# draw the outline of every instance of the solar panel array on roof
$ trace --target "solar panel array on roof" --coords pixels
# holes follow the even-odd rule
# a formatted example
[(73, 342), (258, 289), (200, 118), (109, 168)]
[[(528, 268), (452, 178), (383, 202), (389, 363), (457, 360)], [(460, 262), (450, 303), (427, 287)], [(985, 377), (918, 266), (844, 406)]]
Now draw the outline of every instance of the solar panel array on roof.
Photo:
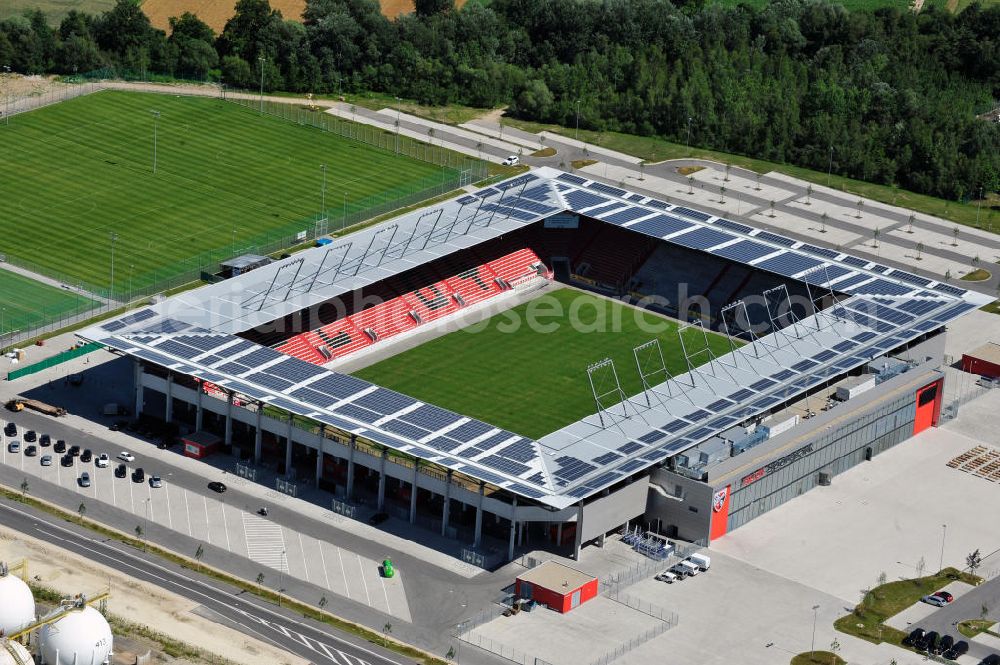
[(630, 227), (633, 230), (655, 237), (663, 237), (687, 229), (694, 228), (693, 224), (685, 222), (677, 218), (662, 214), (655, 217), (638, 222)]
[(761, 231), (754, 237), (760, 240), (764, 240), (770, 242), (788, 247), (791, 247), (796, 241), (786, 237), (766, 231)]
[(681, 206), (675, 206), (672, 211), (674, 212), (699, 221), (706, 222), (711, 218), (711, 215), (695, 210)]
[(850, 289), (855, 285), (868, 280), (872, 279), (872, 276), (867, 274), (859, 274), (853, 275), (839, 281), (833, 285), (834, 288), (842, 291)]
[(785, 253), (778, 255), (755, 264), (755, 267), (791, 277), (822, 264), (820, 260), (809, 257), (789, 252)]
[(585, 214), (592, 217), (600, 217), (604, 214), (620, 209), (624, 208), (626, 204), (619, 202), (612, 201), (611, 203), (589, 211)]
[(949, 294), (955, 296), (959, 297), (964, 296), (967, 292), (966, 290), (945, 284), (940, 284), (940, 283), (931, 288), (937, 291)]
[(819, 256), (831, 259), (836, 258), (841, 252), (831, 249), (818, 247), (810, 244), (803, 244), (797, 249), (800, 251)]
[(557, 179), (572, 183), (578, 185), (582, 185), (586, 184), (587, 180), (578, 176), (567, 173), (560, 173)]
[(720, 218), (715, 221), (714, 225), (728, 230), (744, 234), (748, 234), (753, 230), (752, 227), (722, 218)]
[(635, 201), (642, 201), (645, 197), (641, 194), (639, 194), (635, 193), (637, 194), (632, 194), (627, 197), (628, 200)]
[(577, 209), (583, 209), (604, 203), (608, 203), (609, 199), (590, 192), (578, 190), (572, 190), (565, 193), (564, 197), (570, 205)]
[(697, 227), (692, 231), (672, 238), (671, 242), (694, 249), (707, 249), (734, 239), (732, 235), (706, 227)]
[(932, 280), (903, 271), (897, 270), (893, 270), (892, 277), (908, 283), (916, 284), (920, 286), (927, 287), (932, 283)]
[(619, 197), (624, 197), (627, 193), (625, 190), (598, 182), (592, 182), (586, 187), (604, 193)]
[(620, 225), (650, 215), (650, 211), (643, 208), (635, 207), (631, 207), (608, 215), (603, 218), (605, 221)]
[(876, 279), (869, 283), (854, 287), (853, 293), (860, 294), (877, 294), (902, 295), (910, 292), (913, 289), (889, 281), (885, 279)]
[(803, 281), (809, 284), (825, 284), (845, 275), (851, 271), (848, 269), (838, 265), (824, 264), (824, 265), (809, 273), (803, 277)]
[(654, 199), (650, 199), (646, 204), (647, 206), (663, 210), (667, 209), (671, 207), (669, 203)]
[(344, 399), (365, 389), (371, 387), (372, 384), (348, 375), (342, 374), (333, 374), (321, 378), (311, 383), (309, 387), (314, 390), (331, 396), (338, 400)]
[(854, 267), (862, 268), (867, 265), (870, 261), (857, 257), (848, 255), (843, 258), (842, 261), (843, 262)]
[(565, 483), (579, 478), (596, 469), (594, 465), (583, 461), (571, 456), (561, 456), (554, 461), (559, 465), (553, 475)]
[(748, 263), (755, 260), (772, 253), (777, 250), (770, 246), (748, 240), (742, 240), (738, 242), (718, 249), (714, 251), (715, 254), (733, 260)]

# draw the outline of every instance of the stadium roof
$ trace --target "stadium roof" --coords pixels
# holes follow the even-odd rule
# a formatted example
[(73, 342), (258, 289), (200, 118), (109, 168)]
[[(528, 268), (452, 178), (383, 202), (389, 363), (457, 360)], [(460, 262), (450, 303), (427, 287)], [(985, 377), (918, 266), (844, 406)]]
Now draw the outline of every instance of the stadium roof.
[[(191, 291), (83, 331), (80, 336), (175, 371), (196, 376), (247, 396), (341, 429), (554, 507), (563, 508), (755, 415), (764, 412), (932, 330), (988, 301), (987, 297), (883, 265), (556, 170), (542, 168), (478, 192), (374, 226), (230, 280)], [(343, 374), (337, 373), (239, 338), (236, 334), (567, 210), (693, 249), (703, 251), (847, 296), (833, 306), (733, 351), (536, 441)]]

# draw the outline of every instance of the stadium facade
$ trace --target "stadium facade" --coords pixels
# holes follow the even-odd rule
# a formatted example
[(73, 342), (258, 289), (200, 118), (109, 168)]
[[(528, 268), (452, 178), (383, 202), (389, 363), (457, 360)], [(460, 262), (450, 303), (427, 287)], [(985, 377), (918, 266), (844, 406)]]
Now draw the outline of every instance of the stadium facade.
[[(542, 168), (477, 192), (371, 227), (231, 279), (169, 298), (80, 333), (134, 360), (135, 411), (218, 434), (227, 450), (292, 480), (334, 491), (334, 507), (362, 518), (366, 511), (390, 512), (460, 542), (464, 559), (487, 567), (512, 557), (519, 546), (574, 550), (630, 523), (646, 524), (669, 536), (707, 542), (932, 426), (940, 415), (945, 324), (989, 300), (979, 294), (873, 262), (557, 170)], [(635, 349), (635, 368), (597, 363), (591, 370), (612, 378), (611, 390), (594, 390), (594, 414), (535, 440), (335, 371), (349, 354), (371, 351), (457, 313), (517, 294), (554, 279), (613, 295), (727, 334), (734, 340), (727, 355), (683, 347), (689, 372), (671, 376), (656, 342)], [(628, 398), (615, 377), (625, 371), (639, 372), (645, 390)], [(664, 292), (690, 284), (697, 298), (681, 302)]]

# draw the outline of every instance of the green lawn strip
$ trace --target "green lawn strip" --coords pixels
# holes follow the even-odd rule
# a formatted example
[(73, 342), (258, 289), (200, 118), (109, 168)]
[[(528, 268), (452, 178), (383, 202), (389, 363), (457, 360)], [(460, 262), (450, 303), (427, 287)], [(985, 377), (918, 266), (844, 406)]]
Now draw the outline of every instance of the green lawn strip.
[(828, 651), (815, 651), (813, 652), (806, 652), (799, 654), (792, 658), (790, 665), (846, 665), (846, 661), (835, 653)]
[(979, 310), (995, 314), (1000, 314), (1000, 300), (998, 300), (983, 306)]
[(972, 638), (982, 633), (986, 633), (991, 635), (1000, 637), (996, 631), (990, 630), (996, 623), (995, 621), (986, 619), (972, 619), (970, 620), (962, 621), (957, 624), (958, 631), (965, 637)]
[(10, 500), (18, 502), (62, 520), (82, 526), (93, 532), (134, 548), (143, 550), (167, 561), (253, 594), (269, 602), (283, 606), (311, 619), (356, 636), (427, 665), (446, 665), (445, 661), (409, 645), (399, 642), (380, 633), (283, 595), (279, 598), (278, 594), (249, 581), (241, 579), (182, 555), (141, 540), (125, 533), (70, 512), (49, 502), (29, 496), (30, 485), (24, 493), (0, 484), (0, 495)]
[[(599, 132), (580, 129), (580, 139), (599, 146), (638, 157), (652, 163), (673, 159), (704, 159), (747, 169), (760, 173), (774, 171), (821, 185), (828, 185), (844, 192), (949, 220), (963, 225), (992, 230), (995, 221), (1000, 226), (1000, 218), (993, 209), (985, 205), (978, 211), (976, 204), (953, 202), (884, 185), (870, 183), (836, 175), (829, 178), (826, 173), (788, 164), (781, 164), (728, 153), (686, 146), (655, 137), (644, 137), (614, 132)], [(542, 131), (571, 136), (575, 130), (559, 126), (505, 118), (504, 123), (535, 133)]]
[(984, 281), (990, 279), (991, 273), (987, 270), (980, 268), (969, 272), (961, 277), (961, 280), (968, 281)]
[(834, 625), (837, 630), (876, 644), (884, 641), (902, 647), (902, 640), (908, 635), (902, 631), (883, 624), (886, 620), (918, 602), (924, 596), (939, 590), (951, 582), (958, 580), (974, 585), (980, 582), (981, 578), (949, 567), (935, 574), (919, 578), (889, 582), (871, 589), (866, 595), (862, 603), (855, 607), (853, 612), (836, 620)]
[[(623, 392), (632, 396), (643, 389), (635, 369), (633, 347), (658, 337), (669, 371), (676, 375), (688, 370), (680, 347), (677, 321), (566, 287), (544, 295), (499, 314), (489, 320), (443, 336), (355, 373), (364, 379), (527, 436), (540, 437), (596, 411), (586, 372), (588, 365), (610, 357), (614, 361)], [(731, 350), (727, 338), (709, 333), (708, 342), (713, 354), (720, 355)], [(702, 333), (690, 328), (684, 337), (690, 351), (701, 350), (705, 344)], [(594, 377), (597, 382), (610, 381), (610, 375), (603, 371)], [(707, 354), (701, 353), (695, 362), (707, 362)], [(537, 321), (537, 326), (526, 325), (529, 318)]]
[(19, 330), (29, 330), (35, 327), (59, 320), (70, 315), (87, 313), (101, 304), (77, 292), (60, 289), (11, 271), (0, 269), (0, 331), (0, 335)]
[[(10, 158), (0, 164), (0, 177), (19, 186), (0, 229), (7, 237), (19, 237), (14, 256), (66, 273), (62, 281), (107, 286), (110, 274), (111, 234), (115, 234), (115, 289), (140, 289), (177, 274), (195, 270), (206, 263), (309, 229), (322, 204), (322, 164), (327, 164), (326, 200), (330, 215), (340, 215), (346, 193), (348, 213), (435, 187), (452, 171), (282, 119), (258, 115), (248, 108), (207, 98), (106, 91), (24, 114), (0, 140)], [(152, 109), (161, 113), (157, 126), (157, 174), (152, 175)], [(18, 234), (19, 226), (29, 217), (34, 231), (29, 238)]]

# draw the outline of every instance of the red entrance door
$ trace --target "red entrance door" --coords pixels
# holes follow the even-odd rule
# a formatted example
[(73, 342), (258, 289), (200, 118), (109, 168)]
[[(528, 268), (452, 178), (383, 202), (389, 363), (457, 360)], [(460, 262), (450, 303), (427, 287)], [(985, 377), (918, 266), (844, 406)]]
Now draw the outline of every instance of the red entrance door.
[(937, 425), (940, 413), (942, 380), (938, 380), (918, 390), (916, 394), (916, 411), (914, 427), (914, 434), (918, 434), (931, 426)]

